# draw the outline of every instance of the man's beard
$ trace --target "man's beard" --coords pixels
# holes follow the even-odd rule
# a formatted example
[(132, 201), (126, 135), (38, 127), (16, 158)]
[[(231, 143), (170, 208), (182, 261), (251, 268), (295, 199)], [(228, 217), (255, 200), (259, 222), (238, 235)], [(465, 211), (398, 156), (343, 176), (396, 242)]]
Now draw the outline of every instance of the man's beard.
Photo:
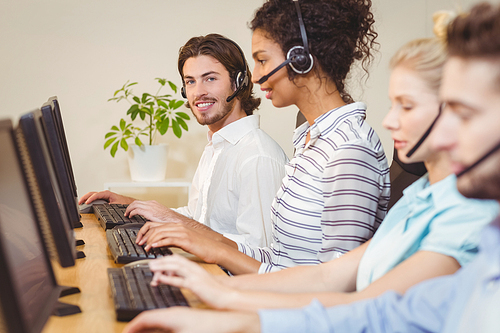
[(221, 120), (229, 114), (233, 108), (236, 101), (234, 98), (232, 101), (228, 103), (224, 100), (223, 101), (217, 113), (209, 115), (201, 114), (197, 115), (192, 109), (191, 105), (189, 105), (189, 107), (200, 125), (211, 125)]
[(500, 169), (498, 166), (500, 162), (500, 154), (496, 153), (485, 160), (469, 171), (457, 178), (457, 187), (460, 193), (466, 197), (471, 198), (500, 200)]

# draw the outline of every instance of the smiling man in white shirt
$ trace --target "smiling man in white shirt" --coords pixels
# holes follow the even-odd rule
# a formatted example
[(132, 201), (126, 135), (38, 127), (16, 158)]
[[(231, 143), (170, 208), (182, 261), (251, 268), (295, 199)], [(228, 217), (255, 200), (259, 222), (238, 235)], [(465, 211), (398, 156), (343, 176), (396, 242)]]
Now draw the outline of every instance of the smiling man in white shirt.
[(267, 246), (271, 241), (271, 204), (284, 176), (284, 166), (287, 161), (287, 157), (281, 148), (272, 138), (259, 128), (259, 115), (253, 115), (253, 111), (260, 105), (260, 99), (253, 97), (251, 75), (242, 51), (234, 41), (217, 34), (191, 38), (179, 51), (178, 69), (183, 81), (181, 93), (188, 101), (187, 105), (200, 124), (208, 127), (208, 141), (193, 179), (187, 206), (171, 210), (155, 201), (140, 201), (108, 191), (86, 193), (79, 201), (89, 203), (97, 199), (105, 199), (112, 203), (130, 203), (126, 214), (133, 215), (139, 214), (154, 222), (148, 223), (141, 230), (141, 235), (153, 227), (158, 227), (164, 222), (181, 222), (192, 228), (211, 234), (213, 239), (220, 240), (226, 239), (255, 246)]

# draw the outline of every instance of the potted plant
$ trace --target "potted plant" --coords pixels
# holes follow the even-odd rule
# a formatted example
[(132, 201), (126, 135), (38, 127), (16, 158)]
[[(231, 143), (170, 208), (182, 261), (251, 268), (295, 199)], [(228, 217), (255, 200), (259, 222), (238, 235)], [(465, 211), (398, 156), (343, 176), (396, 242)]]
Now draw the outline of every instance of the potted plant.
[[(157, 134), (164, 135), (171, 127), (175, 137), (181, 138), (183, 130), (188, 131), (186, 120), (191, 118), (184, 112), (176, 110), (183, 105), (185, 101), (173, 99), (171, 94), (162, 95), (161, 91), (167, 84), (177, 94), (177, 86), (173, 83), (162, 78), (156, 78), (160, 86), (156, 94), (143, 93), (140, 97), (133, 94), (131, 87), (139, 83), (127, 81), (108, 101), (114, 101), (119, 102), (125, 99), (130, 105), (126, 113), (130, 119), (120, 119), (119, 125), (114, 125), (105, 136), (104, 149), (110, 148), (110, 153), (113, 158), (120, 147), (129, 153), (128, 157), (132, 180), (141, 181), (156, 181), (165, 179), (168, 145), (164, 144), (154, 145)], [(137, 125), (139, 119), (145, 123), (142, 127)]]

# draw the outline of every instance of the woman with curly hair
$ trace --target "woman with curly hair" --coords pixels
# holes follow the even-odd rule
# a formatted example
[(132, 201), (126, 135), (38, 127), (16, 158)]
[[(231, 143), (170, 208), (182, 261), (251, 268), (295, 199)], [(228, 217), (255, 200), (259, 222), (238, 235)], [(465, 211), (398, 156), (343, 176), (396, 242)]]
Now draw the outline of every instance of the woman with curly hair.
[(372, 57), (376, 34), (373, 28), (374, 21), (369, 0), (345, 0), (337, 1), (315, 0), (283, 1), (267, 1), (256, 13), (250, 25), (253, 32), (252, 47), (255, 68), (252, 77), (276, 107), (296, 105), (308, 121), (294, 132), (295, 156), (286, 167), (286, 174), (272, 205), (272, 239), (269, 247), (253, 247), (246, 244), (204, 238), (183, 226), (169, 224), (165, 226), (151, 228), (138, 242), (152, 247), (172, 245), (178, 246), (210, 263), (217, 263), (234, 274), (265, 273), (299, 265), (313, 265), (336, 259), (370, 239), (385, 216), (390, 190), (389, 171), (384, 151), (378, 136), (365, 121), (367, 105), (354, 102), (345, 88), (345, 80), (353, 64), (358, 61), (366, 68)]
[[(214, 278), (198, 265), (178, 256), (151, 262), (150, 267), (156, 273), (154, 281), (189, 288), (206, 303), (215, 309), (240, 311), (210, 311), (177, 309), (165, 312), (161, 310), (144, 313), (129, 326), (130, 332), (155, 325), (171, 328), (176, 332), (187, 327), (205, 332), (333, 332), (327, 320), (314, 320), (328, 317), (324, 308), (375, 297), (391, 289), (403, 295), (412, 285), (434, 277), (452, 274), (473, 260), (478, 251), (480, 231), (498, 214), (498, 205), (496, 201), (467, 199), (457, 192), (456, 178), (451, 171), (449, 155), (432, 145), (426, 137), (440, 111), (438, 92), (447, 55), (443, 41), (438, 38), (414, 40), (402, 47), (392, 59), (389, 92), (392, 106), (384, 121), (384, 126), (391, 131), (399, 157), (404, 163), (424, 162), (429, 172), (405, 191), (403, 197), (391, 210), (377, 232), (371, 240), (340, 258), (320, 265), (296, 267), (269, 274)], [(411, 328), (396, 325), (374, 327), (380, 330), (407, 331)], [(397, 312), (405, 318), (414, 307), (411, 303)], [(344, 309), (339, 313), (349, 320), (349, 315), (361, 317), (360, 313)], [(439, 327), (434, 317), (430, 315), (425, 325)], [(375, 313), (378, 304), (371, 304), (363, 315)], [(422, 323), (409, 319), (412, 328), (423, 328)], [(450, 18), (443, 19), (437, 19), (445, 24), (437, 31), (444, 31)], [(311, 305), (303, 309), (273, 309), (305, 306), (312, 301)], [(371, 325), (373, 320), (363, 318), (364, 325)], [(187, 322), (187, 318), (197, 318), (197, 323)], [(366, 331), (366, 326), (359, 324), (359, 331)], [(348, 327), (353, 328), (358, 323), (353, 320)], [(332, 310), (329, 315), (335, 319), (336, 312)], [(430, 306), (440, 306), (439, 302)], [(392, 310), (392, 307), (379, 308)]]

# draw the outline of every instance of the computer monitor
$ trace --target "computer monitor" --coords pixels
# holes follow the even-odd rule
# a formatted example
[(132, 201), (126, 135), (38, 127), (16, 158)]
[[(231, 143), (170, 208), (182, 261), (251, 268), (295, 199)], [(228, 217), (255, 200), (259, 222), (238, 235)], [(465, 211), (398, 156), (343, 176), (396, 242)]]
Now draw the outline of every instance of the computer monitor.
[(46, 248), (38, 225), (33, 203), (27, 185), (27, 179), (21, 165), (20, 156), (17, 152), (11, 120), (0, 120), (0, 265), (0, 331), (11, 333), (40, 333), (48, 318), (52, 313), (59, 297), (60, 289), (56, 282)]
[(74, 266), (77, 255), (75, 241), (75, 236), (72, 224), (68, 217), (64, 203), (62, 194), (59, 188), (55, 169), (52, 163), (48, 146), (43, 137), (42, 132), (43, 131), (41, 121), (42, 115), (40, 110), (35, 110), (20, 117), (18, 127), (16, 131), (20, 138), (19, 143), (21, 147), (20, 153), (27, 152), (26, 158), (34, 166), (33, 170), (43, 203), (41, 207), (44, 210), (37, 212), (40, 220), (46, 216), (50, 227), (50, 231), (46, 236), (50, 238), (55, 247), (58, 260), (62, 267)]
[(81, 227), (80, 216), (78, 209), (78, 200), (75, 180), (72, 168), (71, 161), (67, 144), (59, 106), (56, 97), (51, 97), (41, 108), (42, 117), (41, 118), (42, 132), (49, 149), (52, 163), (56, 171), (56, 175), (57, 179), (68, 218), (74, 227)]

